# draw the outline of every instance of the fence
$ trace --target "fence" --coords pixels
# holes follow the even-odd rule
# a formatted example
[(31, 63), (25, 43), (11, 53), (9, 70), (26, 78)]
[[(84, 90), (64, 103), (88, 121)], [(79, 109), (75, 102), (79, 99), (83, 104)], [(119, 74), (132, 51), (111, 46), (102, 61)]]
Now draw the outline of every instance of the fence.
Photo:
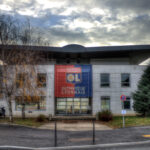
[[(90, 143), (94, 145), (95, 143), (95, 135), (96, 137), (95, 130), (95, 117), (93, 117), (81, 119), (76, 118), (76, 119), (73, 117), (69, 118), (53, 118), (54, 126), (54, 145), (55, 147), (64, 145), (65, 142), (70, 142), (68, 141), (69, 139), (71, 144), (72, 142), (76, 143), (79, 143), (90, 144)], [(89, 125), (87, 131), (85, 127), (84, 129), (84, 125), (86, 126), (87, 123)], [(80, 125), (78, 124), (83, 125), (82, 127), (77, 125)], [(68, 127), (70, 126), (71, 124), (71, 127)], [(72, 128), (73, 125), (74, 128)], [(67, 143), (66, 143), (67, 145), (69, 144)], [(75, 131), (74, 129), (75, 127)], [(72, 130), (69, 130), (70, 129)]]

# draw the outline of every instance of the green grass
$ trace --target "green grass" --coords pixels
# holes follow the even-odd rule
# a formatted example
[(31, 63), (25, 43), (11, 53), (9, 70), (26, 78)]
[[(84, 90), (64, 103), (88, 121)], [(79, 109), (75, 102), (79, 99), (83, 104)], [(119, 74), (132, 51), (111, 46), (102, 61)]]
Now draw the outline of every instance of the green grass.
[[(146, 117), (130, 116), (125, 116), (125, 125), (126, 127), (139, 126), (145, 126), (150, 125), (150, 117)], [(26, 126), (34, 127), (38, 127), (45, 124), (46, 123), (48, 123), (48, 121), (42, 122), (38, 122), (37, 123), (36, 118), (27, 118), (23, 120), (24, 119), (18, 118), (14, 118), (14, 122), (11, 124), (16, 124)], [(99, 122), (101, 123), (109, 126), (113, 128), (122, 128), (122, 116), (115, 116), (112, 121), (106, 122)], [(0, 123), (10, 123), (8, 118), (4, 119), (0, 118)]]
[(38, 127), (46, 123), (48, 123), (48, 121), (41, 122), (37, 122), (36, 119), (37, 118), (28, 118), (24, 119), (18, 118), (14, 118), (14, 122), (12, 123), (10, 123), (8, 118), (5, 119), (1, 118), (0, 119), (0, 123), (5, 123), (14, 124), (26, 126), (34, 127)]
[[(150, 117), (146, 117), (132, 116), (125, 116), (125, 125), (126, 127), (139, 126), (145, 126), (150, 125)], [(106, 122), (102, 122), (102, 123), (107, 125), (113, 128), (121, 128), (123, 126), (122, 123), (123, 125), (122, 120), (122, 116), (115, 116), (112, 121)]]

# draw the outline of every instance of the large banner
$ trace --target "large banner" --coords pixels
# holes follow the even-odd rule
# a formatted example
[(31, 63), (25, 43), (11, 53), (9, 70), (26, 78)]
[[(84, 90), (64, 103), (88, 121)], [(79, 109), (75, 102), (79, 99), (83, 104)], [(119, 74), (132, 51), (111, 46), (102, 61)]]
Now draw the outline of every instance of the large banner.
[(92, 97), (92, 66), (90, 65), (55, 65), (55, 97)]

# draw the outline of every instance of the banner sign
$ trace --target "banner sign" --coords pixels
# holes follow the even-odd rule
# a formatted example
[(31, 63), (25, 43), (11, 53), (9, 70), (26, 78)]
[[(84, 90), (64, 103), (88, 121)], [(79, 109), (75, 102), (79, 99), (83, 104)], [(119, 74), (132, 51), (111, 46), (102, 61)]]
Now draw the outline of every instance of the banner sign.
[(90, 65), (55, 65), (55, 97), (92, 97), (92, 66)]

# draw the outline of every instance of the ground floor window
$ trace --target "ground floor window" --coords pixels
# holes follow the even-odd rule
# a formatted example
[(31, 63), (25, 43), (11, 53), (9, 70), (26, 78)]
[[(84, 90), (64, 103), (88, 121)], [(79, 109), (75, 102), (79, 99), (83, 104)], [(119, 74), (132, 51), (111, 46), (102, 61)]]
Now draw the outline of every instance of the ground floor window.
[(124, 109), (129, 109), (127, 110), (131, 109), (131, 104), (130, 97), (126, 97), (126, 99), (123, 103), (124, 105)]
[[(40, 110), (46, 110), (46, 97), (44, 96), (27, 96), (29, 97), (24, 97), (25, 105), (25, 110), (29, 111)], [(18, 95), (15, 99), (16, 103), (16, 109), (17, 111), (22, 109), (23, 99), (23, 97), (19, 96)]]
[(110, 110), (110, 97), (108, 96), (102, 96), (101, 99), (101, 110)]
[(56, 98), (56, 114), (76, 115), (83, 114), (90, 114), (91, 112), (91, 99), (89, 98)]

